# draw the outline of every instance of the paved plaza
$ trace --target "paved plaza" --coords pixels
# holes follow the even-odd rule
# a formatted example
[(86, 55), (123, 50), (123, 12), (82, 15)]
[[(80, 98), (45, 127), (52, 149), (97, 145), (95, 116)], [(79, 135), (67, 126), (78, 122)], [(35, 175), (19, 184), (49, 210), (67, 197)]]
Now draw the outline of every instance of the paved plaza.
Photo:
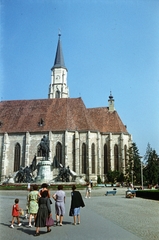
[[(49, 240), (47, 239), (67, 240), (106, 240), (158, 240), (159, 238), (159, 202), (157, 201), (141, 199), (136, 197), (132, 199), (125, 198), (125, 194), (126, 188), (117, 188), (117, 193), (115, 196), (111, 195), (105, 196), (106, 191), (112, 189), (104, 187), (103, 188), (93, 189), (91, 199), (84, 199), (86, 206), (81, 209), (81, 225), (72, 226), (73, 218), (68, 216), (70, 204), (70, 191), (66, 191), (66, 213), (64, 217), (63, 227), (53, 225), (51, 233), (46, 233), (46, 228), (40, 228), (40, 236), (36, 237), (33, 236), (35, 232), (35, 227), (31, 228), (28, 227), (28, 220), (21, 218), (22, 226), (18, 227), (17, 224), (14, 229), (10, 229), (11, 217), (11, 210), (15, 197), (20, 199), (19, 205), (25, 210), (27, 191), (0, 191), (0, 204), (1, 208), (0, 215), (0, 240), (21, 240), (42, 239)], [(52, 205), (52, 213), (54, 220), (55, 218), (54, 201)], [(81, 191), (83, 198), (85, 195), (85, 189)], [(51, 191), (51, 195), (55, 192)]]

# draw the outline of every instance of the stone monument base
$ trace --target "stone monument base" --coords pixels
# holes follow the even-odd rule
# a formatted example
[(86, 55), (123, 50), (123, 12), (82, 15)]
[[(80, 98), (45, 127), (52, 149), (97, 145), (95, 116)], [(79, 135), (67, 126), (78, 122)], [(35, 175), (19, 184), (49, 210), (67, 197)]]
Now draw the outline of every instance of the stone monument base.
[(38, 164), (38, 174), (35, 180), (37, 182), (47, 182), (45, 183), (51, 182), (49, 181), (53, 179), (53, 178), (51, 170), (51, 162), (48, 160), (41, 160)]
[(86, 183), (84, 179), (85, 177), (85, 175), (77, 175), (75, 179), (75, 182), (78, 184), (85, 184)]

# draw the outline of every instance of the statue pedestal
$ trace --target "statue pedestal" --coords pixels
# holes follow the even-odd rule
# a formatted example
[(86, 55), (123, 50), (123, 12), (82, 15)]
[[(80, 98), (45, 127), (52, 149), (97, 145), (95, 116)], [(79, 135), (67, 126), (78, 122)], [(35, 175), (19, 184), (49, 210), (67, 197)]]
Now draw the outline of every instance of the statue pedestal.
[(8, 181), (8, 183), (14, 183), (14, 181), (13, 177), (10, 177)]
[(84, 179), (85, 177), (84, 173), (82, 176), (82, 174), (77, 176), (76, 175), (75, 181), (76, 183), (81, 184), (85, 184), (86, 183)]
[(41, 160), (38, 164), (38, 174), (36, 178), (36, 182), (46, 182), (46, 183), (52, 180), (53, 176), (52, 177), (51, 166), (51, 162), (48, 160)]

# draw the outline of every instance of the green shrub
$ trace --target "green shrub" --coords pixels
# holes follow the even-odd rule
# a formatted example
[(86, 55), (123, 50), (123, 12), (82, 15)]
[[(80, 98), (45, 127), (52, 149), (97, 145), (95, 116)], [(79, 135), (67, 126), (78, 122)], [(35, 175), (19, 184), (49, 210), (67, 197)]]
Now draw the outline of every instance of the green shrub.
[(101, 184), (102, 182), (101, 178), (98, 174), (97, 179), (97, 184)]

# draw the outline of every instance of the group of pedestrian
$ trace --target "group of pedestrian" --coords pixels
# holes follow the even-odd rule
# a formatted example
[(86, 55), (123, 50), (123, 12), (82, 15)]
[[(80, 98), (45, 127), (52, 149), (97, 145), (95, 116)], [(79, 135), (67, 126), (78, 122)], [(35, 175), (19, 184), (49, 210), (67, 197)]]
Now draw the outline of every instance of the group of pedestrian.
[[(52, 219), (52, 224), (53, 226), (53, 222), (51, 210), (51, 204), (52, 204), (50, 192), (46, 183), (42, 184), (41, 188), (38, 192), (38, 187), (37, 185), (33, 185), (32, 189), (29, 193), (27, 197), (27, 214), (29, 214), (29, 227), (35, 226), (36, 227), (36, 231), (34, 235), (35, 236), (39, 236), (40, 234), (40, 228), (43, 227), (47, 227), (47, 232), (51, 232), (51, 230), (50, 225), (46, 223), (48, 219)], [(63, 226), (63, 218), (65, 214), (65, 204), (66, 196), (62, 185), (58, 185), (58, 189), (57, 190), (52, 196), (52, 197), (55, 201), (56, 226)], [(76, 190), (76, 186), (74, 185), (72, 186), (71, 199), (71, 203), (70, 208), (72, 212), (73, 220), (73, 225), (80, 224), (80, 207), (84, 207), (85, 205), (80, 192)], [(16, 217), (18, 225), (18, 226), (22, 226), (19, 219), (21, 208), (19, 208), (19, 199), (15, 199), (15, 202), (12, 209), (12, 222), (10, 227), (14, 229), (14, 223)], [(34, 222), (32, 226), (32, 223), (32, 219), (34, 219)]]

